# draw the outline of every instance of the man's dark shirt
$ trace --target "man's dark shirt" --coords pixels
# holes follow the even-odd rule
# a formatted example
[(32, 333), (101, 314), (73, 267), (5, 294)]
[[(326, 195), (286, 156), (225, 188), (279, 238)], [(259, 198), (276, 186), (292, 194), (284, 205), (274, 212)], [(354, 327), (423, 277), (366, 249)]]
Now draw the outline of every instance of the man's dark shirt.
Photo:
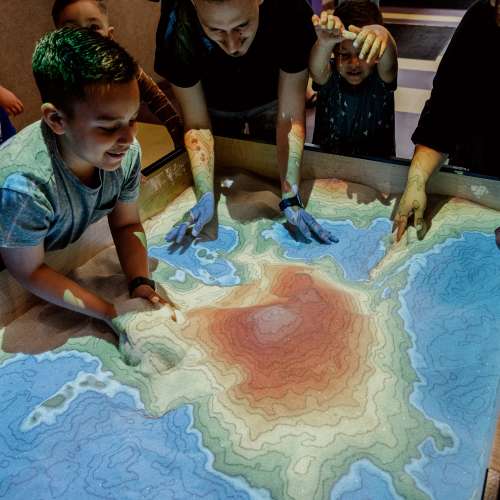
[(323, 85), (314, 84), (313, 89), (318, 91), (317, 97), (315, 123), (313, 142), (328, 151), (340, 154), (387, 157), (395, 155), (394, 100), (394, 92), (397, 86), (397, 81), (386, 83), (380, 79), (376, 66), (368, 77), (358, 85), (350, 85), (340, 74), (332, 61), (332, 73), (328, 81)]
[(162, 12), (157, 32), (155, 63), (155, 71), (166, 78), (173, 84), (180, 87), (191, 87), (201, 80), (208, 107), (223, 111), (244, 111), (275, 101), (278, 97), (278, 85), (280, 69), (288, 73), (297, 73), (307, 68), (311, 49), (317, 38), (311, 21), (312, 11), (306, 0), (265, 0), (260, 6), (258, 31), (247, 53), (240, 57), (231, 57), (205, 35), (199, 22), (194, 8), (190, 0), (170, 0), (162, 2)]
[(467, 11), (458, 27), (444, 55), (434, 79), (432, 93), (423, 110), (417, 128), (412, 137), (413, 143), (424, 145), (443, 153), (449, 154), (451, 165), (464, 167), (470, 171), (481, 174), (500, 177), (500, 73), (499, 69), (500, 39), (500, 29), (495, 22), (495, 11), (488, 0), (479, 0)]

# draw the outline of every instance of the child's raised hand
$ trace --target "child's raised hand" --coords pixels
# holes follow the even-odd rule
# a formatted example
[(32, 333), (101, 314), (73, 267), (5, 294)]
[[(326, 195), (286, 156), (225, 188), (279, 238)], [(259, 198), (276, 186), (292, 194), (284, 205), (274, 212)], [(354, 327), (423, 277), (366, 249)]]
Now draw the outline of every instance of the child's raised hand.
[(381, 59), (390, 41), (391, 36), (389, 32), (384, 26), (374, 24), (376, 25), (368, 25), (361, 28), (353, 25), (349, 25), (349, 31), (357, 34), (356, 38), (353, 42), (353, 46), (359, 50), (359, 59), (365, 59), (367, 63), (371, 63), (373, 60), (376, 64)]
[(338, 17), (334, 16), (332, 10), (325, 10), (327, 11), (322, 11), (320, 16), (316, 15), (312, 16), (312, 21), (316, 31), (319, 42), (323, 45), (331, 45), (331, 48), (342, 41), (342, 34), (345, 28), (342, 22)]
[(10, 115), (15, 116), (23, 112), (24, 108), (22, 101), (13, 93), (4, 87), (0, 86), (0, 106), (4, 108), (6, 112)]

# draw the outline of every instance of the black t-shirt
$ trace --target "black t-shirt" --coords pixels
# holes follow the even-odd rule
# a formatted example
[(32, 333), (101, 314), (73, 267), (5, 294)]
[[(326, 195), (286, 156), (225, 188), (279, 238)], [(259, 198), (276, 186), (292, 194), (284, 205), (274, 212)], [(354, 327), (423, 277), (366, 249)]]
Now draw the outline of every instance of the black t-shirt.
[(258, 30), (251, 46), (244, 56), (234, 58), (228, 55), (214, 42), (205, 35), (198, 20), (196, 12), (190, 0), (170, 0), (162, 2), (162, 12), (157, 32), (155, 63), (155, 71), (166, 78), (175, 85), (182, 87), (190, 87), (201, 81), (208, 107), (224, 111), (244, 111), (269, 103), (277, 99), (279, 74), (280, 69), (288, 73), (297, 73), (307, 68), (311, 49), (317, 38), (311, 21), (312, 11), (306, 0), (266, 0), (260, 5)]
[(478, 0), (467, 12), (458, 26), (442, 60), (434, 79), (431, 96), (424, 107), (417, 128), (412, 137), (413, 143), (424, 145), (441, 152), (449, 154), (450, 164), (463, 167), (474, 173), (500, 177), (500, 128), (498, 124), (500, 115), (500, 72), (498, 66), (500, 50), (500, 29), (495, 22), (495, 12), (488, 0)]
[(380, 79), (376, 66), (368, 77), (358, 85), (350, 85), (340, 74), (332, 61), (332, 73), (328, 81), (323, 85), (313, 83), (313, 89), (318, 91), (317, 97), (315, 123), (313, 142), (328, 151), (340, 154), (387, 157), (395, 155), (394, 98), (394, 92), (397, 87), (396, 79), (389, 84)]

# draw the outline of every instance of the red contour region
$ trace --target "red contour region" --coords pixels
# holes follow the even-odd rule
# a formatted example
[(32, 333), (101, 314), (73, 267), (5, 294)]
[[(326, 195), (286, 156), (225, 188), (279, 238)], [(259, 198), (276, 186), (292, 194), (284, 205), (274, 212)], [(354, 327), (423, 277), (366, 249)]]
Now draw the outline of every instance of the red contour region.
[(363, 407), (366, 399), (365, 381), (373, 371), (366, 358), (373, 335), (374, 322), (372, 317), (360, 313), (360, 306), (352, 294), (316, 277), (307, 269), (289, 266), (266, 268), (266, 277), (272, 284), (270, 290), (260, 290), (256, 295), (253, 287), (263, 287), (260, 283), (239, 287), (225, 303), (242, 304), (242, 296), (250, 293), (259, 297), (260, 304), (248, 307), (228, 307), (198, 310), (193, 319), (200, 321), (196, 336), (217, 364), (222, 363), (241, 371), (241, 382), (230, 389), (230, 396), (238, 400), (238, 405), (245, 399), (253, 409), (260, 409), (269, 417), (290, 416), (334, 406)]

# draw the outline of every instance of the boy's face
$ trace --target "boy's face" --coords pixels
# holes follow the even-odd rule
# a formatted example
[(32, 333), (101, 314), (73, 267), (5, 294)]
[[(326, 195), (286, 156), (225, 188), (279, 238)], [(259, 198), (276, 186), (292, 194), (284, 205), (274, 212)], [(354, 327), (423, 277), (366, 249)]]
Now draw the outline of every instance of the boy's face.
[(338, 72), (346, 81), (352, 85), (358, 85), (364, 81), (372, 72), (375, 66), (375, 62), (373, 61), (367, 64), (366, 60), (359, 59), (358, 54), (358, 50), (354, 48), (353, 44), (351, 40), (345, 40), (335, 49), (335, 58), (334, 58)]
[(231, 0), (221, 1), (199, 0), (192, 0), (196, 10), (201, 25), (207, 37), (214, 41), (229, 55), (233, 57), (239, 57), (245, 55), (253, 42), (259, 26), (259, 7), (263, 0)]
[(73, 103), (71, 118), (59, 111), (61, 128), (58, 132), (61, 156), (73, 171), (94, 167), (109, 171), (118, 169), (136, 135), (136, 121), (140, 104), (139, 87), (136, 79), (127, 83), (94, 86), (87, 91), (87, 99)]
[(89, 28), (97, 32), (106, 37), (112, 37), (113, 31), (113, 27), (109, 26), (108, 16), (101, 11), (95, 1), (91, 0), (79, 0), (70, 4), (66, 8), (61, 11), (58, 22), (57, 28), (67, 27), (78, 28)]

